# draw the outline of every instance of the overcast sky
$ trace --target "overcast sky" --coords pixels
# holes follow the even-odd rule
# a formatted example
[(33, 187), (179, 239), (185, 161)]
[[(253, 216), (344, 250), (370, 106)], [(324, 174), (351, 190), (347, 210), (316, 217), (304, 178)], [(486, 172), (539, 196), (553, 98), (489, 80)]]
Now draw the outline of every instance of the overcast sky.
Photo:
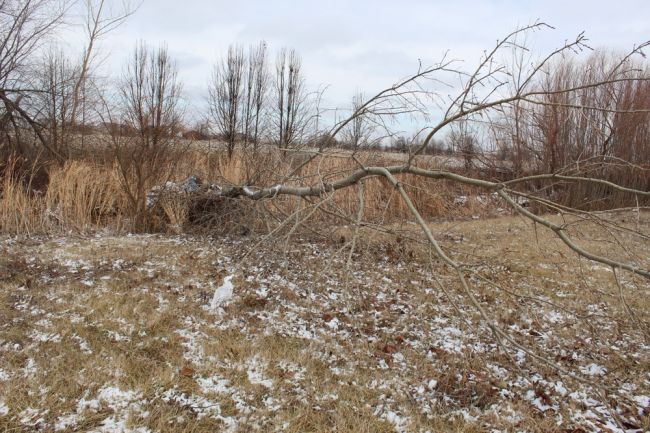
[(303, 66), (310, 89), (327, 84), (326, 103), (344, 105), (357, 89), (372, 93), (417, 70), (419, 58), (425, 64), (431, 64), (449, 49), (452, 57), (473, 62), (498, 39), (518, 26), (531, 23), (538, 19), (553, 25), (556, 29), (536, 34), (530, 41), (536, 51), (550, 50), (584, 30), (593, 47), (610, 47), (623, 50), (650, 38), (650, 0), (589, 1), (563, 0), (429, 0), (321, 0), (317, 1), (157, 0), (144, 0), (143, 4), (127, 23), (110, 35), (102, 44), (102, 49), (110, 54), (108, 67), (118, 71), (137, 40), (144, 40), (152, 44), (166, 42), (178, 65), (188, 99), (196, 103), (203, 93), (213, 64), (226, 50), (229, 43), (238, 42), (245, 46), (265, 39), (272, 50), (284, 46), (297, 48), (303, 59)]

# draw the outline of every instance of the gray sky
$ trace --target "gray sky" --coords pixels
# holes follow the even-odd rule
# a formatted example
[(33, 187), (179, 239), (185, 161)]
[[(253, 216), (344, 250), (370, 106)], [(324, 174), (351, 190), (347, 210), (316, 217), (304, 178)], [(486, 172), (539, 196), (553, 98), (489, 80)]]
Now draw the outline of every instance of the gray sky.
[(329, 85), (324, 103), (331, 105), (345, 105), (356, 90), (373, 93), (417, 70), (419, 57), (425, 65), (437, 61), (446, 50), (450, 50), (450, 56), (473, 64), (485, 49), (491, 48), (497, 39), (519, 26), (531, 23), (539, 19), (557, 28), (538, 33), (529, 40), (536, 51), (549, 50), (585, 31), (592, 47), (610, 47), (623, 50), (650, 38), (650, 0), (589, 1), (563, 0), (445, 0), (374, 0), (263, 1), (209, 0), (145, 0), (136, 14), (103, 42), (102, 49), (109, 54), (108, 67), (118, 72), (137, 40), (144, 40), (152, 44), (166, 42), (178, 64), (188, 99), (194, 103), (200, 101), (213, 64), (226, 50), (229, 43), (238, 42), (245, 46), (265, 39), (273, 51), (283, 45), (296, 48), (301, 55), (309, 88), (314, 89), (321, 85)]

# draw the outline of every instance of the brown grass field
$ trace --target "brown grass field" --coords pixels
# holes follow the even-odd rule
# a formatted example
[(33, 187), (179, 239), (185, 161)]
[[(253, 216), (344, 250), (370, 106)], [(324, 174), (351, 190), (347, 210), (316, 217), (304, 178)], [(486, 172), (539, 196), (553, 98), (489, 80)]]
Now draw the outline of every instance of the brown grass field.
[[(610, 269), (578, 258), (551, 234), (514, 216), (492, 219), (442, 223), (430, 226), (448, 253), (468, 263), (467, 272), (480, 304), (520, 343), (585, 379), (581, 382), (558, 374), (515, 348), (500, 347), (461, 291), (454, 275), (421, 244), (405, 240), (420, 236), (414, 225), (386, 226), (400, 233), (398, 239), (363, 230), (348, 273), (346, 244), (351, 229), (339, 226), (330, 241), (315, 240), (298, 233), (290, 243), (253, 234), (247, 237), (205, 237), (157, 235), (89, 235), (3, 236), (0, 245), (0, 432), (216, 432), (280, 431), (285, 432), (619, 432), (610, 411), (614, 408), (627, 431), (650, 431), (650, 347), (648, 341), (650, 284), (623, 274), (617, 282)], [(584, 246), (618, 257), (634, 257), (647, 267), (650, 263), (649, 244), (620, 237), (630, 248), (602, 239), (594, 223), (576, 221), (572, 231)], [(650, 214), (629, 212), (607, 217), (612, 221), (649, 232)], [(211, 297), (226, 275), (233, 275), (233, 297), (215, 310), (210, 308)], [(610, 392), (605, 400), (594, 385), (606, 387)]]

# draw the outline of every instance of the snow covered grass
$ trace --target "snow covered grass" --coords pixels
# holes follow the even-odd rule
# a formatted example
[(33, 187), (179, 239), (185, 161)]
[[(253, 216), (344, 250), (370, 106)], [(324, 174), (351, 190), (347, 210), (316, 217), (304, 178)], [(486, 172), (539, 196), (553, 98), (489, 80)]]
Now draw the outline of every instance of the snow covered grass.
[[(518, 342), (592, 383), (583, 383), (557, 373), (516, 348), (501, 349), (462, 293), (451, 271), (428, 255), (428, 249), (404, 240), (418, 235), (412, 226), (394, 227), (401, 240), (363, 232), (350, 271), (346, 270), (347, 252), (337, 254), (341, 245), (297, 239), (287, 246), (264, 243), (243, 261), (238, 260), (259, 238), (200, 238), (145, 235), (47, 238), (2, 238), (0, 247), (0, 431), (184, 432), (313, 431), (363, 432), (514, 431), (543, 432), (619, 431), (611, 409), (628, 432), (650, 430), (650, 344), (647, 339), (650, 285), (639, 279), (619, 275), (619, 287), (609, 269), (579, 260), (545, 232), (532, 230), (517, 218), (432, 225), (448, 252), (468, 263), (467, 273), (479, 301)], [(647, 265), (650, 255), (648, 243), (633, 244), (634, 251), (618, 251), (614, 243), (603, 244), (588, 223), (575, 227), (583, 245), (617, 254), (631, 254)], [(610, 392), (605, 403), (594, 385), (606, 386)], [(621, 292), (636, 315), (632, 318), (620, 299)], [(218, 308), (210, 307), (218, 292)]]

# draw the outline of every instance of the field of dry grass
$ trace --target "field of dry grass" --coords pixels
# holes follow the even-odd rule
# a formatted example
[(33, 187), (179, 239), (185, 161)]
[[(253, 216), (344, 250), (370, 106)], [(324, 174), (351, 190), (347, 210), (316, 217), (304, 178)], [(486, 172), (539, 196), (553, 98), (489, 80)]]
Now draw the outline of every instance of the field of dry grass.
[[(47, 167), (47, 184), (34, 187), (29, 173), (20, 178), (5, 176), (0, 178), (0, 233), (25, 234), (88, 233), (108, 228), (114, 232), (144, 231), (142, 227), (133, 226), (136, 218), (123, 184), (134, 181), (122, 178), (118, 167), (110, 157), (105, 161), (95, 154), (91, 159), (70, 161), (62, 166), (52, 165)], [(285, 156), (274, 150), (266, 153), (238, 154), (231, 159), (214, 149), (194, 150), (179, 153), (173, 165), (147, 181), (145, 191), (170, 181), (180, 182), (195, 174), (204, 185), (253, 185), (257, 187), (267, 187), (283, 182), (294, 185), (310, 185), (329, 181), (347, 174), (358, 167), (346, 154), (342, 156), (333, 151), (325, 158), (308, 163), (286, 181), (286, 176), (308, 158), (305, 154)], [(456, 218), (466, 218), (476, 214), (489, 215), (495, 210), (488, 201), (465, 200), (470, 195), (477, 195), (477, 188), (437, 180), (419, 179), (412, 175), (403, 175), (400, 179), (424, 216), (431, 219), (440, 218), (453, 212)], [(384, 179), (375, 178), (365, 181), (365, 220), (379, 224), (389, 223), (410, 217), (410, 211)], [(265, 218), (282, 219), (296, 210), (298, 199), (289, 196), (276, 198), (272, 203), (260, 203), (263, 214), (253, 212), (248, 215), (248, 225), (254, 229)], [(357, 213), (358, 195), (356, 188), (346, 188), (327, 198), (329, 210), (347, 218)], [(159, 219), (149, 215), (148, 231), (173, 233), (201, 228), (189, 225), (175, 214), (165, 210)], [(365, 152), (357, 156), (366, 163), (393, 164), (398, 162), (381, 153)], [(423, 167), (437, 167), (438, 161), (426, 158), (420, 161)], [(327, 213), (316, 213), (312, 219), (328, 220)], [(461, 207), (457, 201), (458, 197), (465, 197)], [(10, 162), (8, 172), (12, 171)]]
[[(562, 432), (621, 431), (610, 411), (616, 410), (618, 421), (628, 431), (650, 431), (650, 346), (648, 342), (650, 284), (625, 275), (615, 279), (610, 269), (581, 260), (548, 233), (512, 216), (498, 219), (437, 224), (431, 227), (449, 253), (468, 263), (467, 273), (480, 303), (519, 343), (584, 378), (586, 383), (562, 376), (516, 349), (500, 347), (460, 290), (451, 270), (430, 257), (427, 249), (406, 239), (417, 236), (415, 226), (390, 227), (401, 233), (397, 239), (363, 231), (348, 272), (346, 252), (339, 243), (350, 237), (350, 229), (340, 228), (330, 243), (297, 237), (291, 242), (260, 242), (259, 236), (215, 238), (161, 235), (32, 237), (2, 237), (0, 249), (0, 431), (188, 432), (247, 431), (319, 432)], [(615, 255), (628, 255), (647, 267), (650, 260), (649, 243), (629, 240), (630, 250), (596, 236), (595, 225), (586, 223), (572, 229), (583, 245)], [(213, 293), (227, 275), (233, 275), (233, 297), (215, 309), (210, 308)], [(617, 215), (620, 225), (638, 225), (645, 234), (650, 228), (650, 214)], [(610, 392), (604, 400), (595, 385), (606, 387)]]

